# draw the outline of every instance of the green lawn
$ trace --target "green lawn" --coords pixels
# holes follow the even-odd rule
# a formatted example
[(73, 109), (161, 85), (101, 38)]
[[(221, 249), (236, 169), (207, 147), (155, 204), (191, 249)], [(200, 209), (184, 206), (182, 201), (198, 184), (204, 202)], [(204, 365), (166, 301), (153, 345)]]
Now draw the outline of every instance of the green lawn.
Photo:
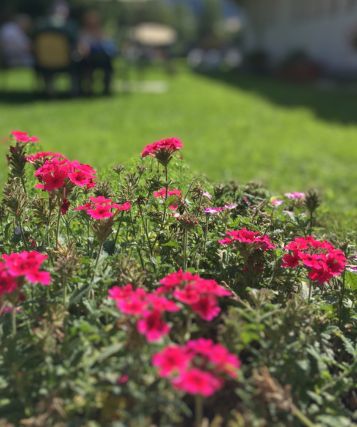
[[(334, 210), (356, 212), (357, 178), (357, 92), (348, 88), (316, 89), (309, 87), (291, 85), (257, 77), (239, 76), (233, 78), (207, 77), (191, 74), (183, 69), (172, 79), (156, 72), (147, 79), (168, 79), (169, 90), (162, 94), (137, 93), (131, 94), (119, 93), (109, 98), (47, 101), (33, 98), (29, 95), (13, 94), (0, 101), (0, 135), (5, 136), (12, 129), (22, 129), (41, 137), (45, 149), (61, 151), (70, 157), (102, 167), (126, 161), (139, 153), (144, 144), (165, 136), (180, 136), (185, 144), (184, 157), (194, 170), (206, 174), (213, 179), (261, 180), (277, 192), (287, 190), (302, 191), (312, 186), (321, 188), (329, 206)], [(8, 90), (30, 90), (33, 80), (29, 73), (20, 72), (9, 75)], [(5, 168), (1, 168), (2, 180)]]

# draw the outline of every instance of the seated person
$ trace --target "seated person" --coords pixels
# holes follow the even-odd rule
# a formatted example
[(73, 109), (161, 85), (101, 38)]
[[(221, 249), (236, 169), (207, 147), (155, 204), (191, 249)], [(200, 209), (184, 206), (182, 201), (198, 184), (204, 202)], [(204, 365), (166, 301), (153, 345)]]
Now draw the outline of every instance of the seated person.
[(7, 21), (0, 29), (0, 49), (3, 62), (6, 67), (30, 67), (33, 63), (33, 58), (31, 52), (31, 41), (27, 34), (30, 29), (31, 23), (30, 19), (25, 15), (18, 15), (13, 21), (11, 20)]
[(92, 92), (93, 82), (93, 75), (96, 70), (100, 70), (103, 74), (103, 91), (105, 95), (110, 93), (113, 70), (112, 60), (116, 54), (116, 48), (113, 41), (106, 37), (103, 31), (100, 17), (96, 11), (92, 10), (86, 13), (83, 17), (82, 23), (82, 27), (79, 38), (78, 50), (81, 57), (80, 66), (81, 82), (82, 92), (89, 94)]

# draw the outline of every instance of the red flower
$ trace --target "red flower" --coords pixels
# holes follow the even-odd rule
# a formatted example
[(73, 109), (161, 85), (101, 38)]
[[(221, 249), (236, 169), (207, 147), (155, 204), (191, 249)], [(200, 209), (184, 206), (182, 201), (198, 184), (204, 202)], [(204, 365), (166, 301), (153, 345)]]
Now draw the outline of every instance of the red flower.
[(11, 132), (11, 135), (16, 142), (27, 144), (28, 143), (35, 143), (39, 141), (39, 138), (35, 136), (31, 136), (26, 132), (16, 130)]
[(173, 153), (183, 148), (183, 144), (179, 139), (175, 138), (168, 138), (146, 145), (141, 154), (143, 158), (149, 156), (155, 157), (158, 161), (164, 165), (168, 164), (172, 157)]

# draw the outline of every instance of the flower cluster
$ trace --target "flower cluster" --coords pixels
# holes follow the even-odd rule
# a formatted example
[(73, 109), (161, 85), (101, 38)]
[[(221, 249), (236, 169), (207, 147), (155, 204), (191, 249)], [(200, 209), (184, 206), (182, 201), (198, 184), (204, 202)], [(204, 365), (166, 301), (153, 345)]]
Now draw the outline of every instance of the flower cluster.
[(332, 277), (340, 275), (344, 271), (346, 264), (346, 258), (344, 254), (341, 250), (335, 248), (330, 242), (317, 240), (313, 236), (309, 236), (296, 238), (285, 247), (285, 249), (288, 253), (283, 256), (283, 261), (282, 266), (285, 268), (296, 268), (303, 265), (309, 272), (308, 276), (310, 280), (323, 284), (329, 281)]
[(215, 318), (219, 314), (221, 310), (218, 303), (218, 298), (221, 297), (230, 296), (232, 293), (220, 285), (214, 280), (206, 279), (194, 274), (180, 270), (180, 271), (169, 274), (160, 281), (161, 286), (157, 289), (157, 293), (166, 295), (170, 294), (178, 301), (190, 307), (192, 311), (202, 318), (203, 320), (210, 321)]
[(241, 244), (248, 245), (254, 248), (259, 250), (266, 251), (275, 249), (275, 245), (270, 240), (269, 236), (260, 234), (259, 232), (255, 232), (247, 229), (243, 228), (239, 230), (227, 231), (224, 239), (219, 240), (220, 245), (231, 245), (236, 243)]
[(146, 337), (147, 341), (153, 342), (168, 334), (170, 327), (164, 320), (164, 312), (176, 312), (180, 310), (179, 306), (173, 302), (162, 296), (155, 293), (148, 292), (142, 288), (135, 289), (130, 283), (122, 287), (115, 286), (109, 290), (109, 297), (115, 301), (118, 309), (124, 314), (137, 317), (136, 325), (138, 332)]
[(152, 361), (153, 365), (157, 368), (160, 376), (169, 379), (173, 386), (177, 389), (190, 394), (206, 397), (210, 396), (222, 388), (225, 379), (231, 378), (236, 379), (240, 363), (239, 359), (228, 351), (223, 345), (214, 343), (211, 339), (199, 338), (201, 339), (191, 340), (182, 346), (173, 344), (168, 346), (158, 353), (153, 356)]
[(172, 158), (173, 153), (183, 148), (182, 142), (177, 138), (166, 138), (168, 139), (163, 139), (147, 145), (143, 149), (141, 154), (143, 158), (149, 156), (154, 157), (162, 164), (166, 166)]
[(29, 282), (34, 284), (38, 283), (42, 285), (49, 285), (51, 278), (48, 272), (40, 270), (42, 265), (47, 258), (47, 256), (36, 251), (24, 251), (22, 252), (2, 255), (2, 261), (0, 261), (0, 295), (7, 293), (11, 293), (17, 289), (17, 287), (23, 283), (23, 279), (25, 279)]
[(35, 136), (31, 136), (26, 132), (15, 130), (16, 131), (12, 131), (11, 134), (12, 138), (18, 143), (22, 143), (24, 144), (31, 143), (35, 143), (39, 141), (39, 138)]
[(31, 155), (27, 155), (26, 158), (27, 162), (31, 163), (32, 164), (37, 164), (37, 162), (41, 162), (43, 163), (47, 160), (55, 157), (58, 158), (64, 158), (64, 156), (60, 153), (48, 151), (42, 151)]
[(49, 192), (65, 187), (69, 184), (73, 186), (83, 187), (87, 189), (93, 188), (96, 174), (95, 170), (90, 165), (82, 164), (77, 161), (71, 161), (63, 157), (56, 155), (46, 160), (43, 165), (38, 168), (35, 172), (35, 176), (39, 179), (40, 182), (35, 187)]
[(99, 220), (110, 218), (114, 216), (118, 212), (123, 211), (127, 211), (131, 209), (131, 203), (127, 202), (120, 204), (115, 203), (110, 199), (103, 196), (99, 196), (97, 197), (90, 197), (90, 202), (89, 202), (74, 209), (74, 210), (79, 211), (85, 211), (88, 215), (94, 219)]
[(182, 196), (182, 194), (181, 190), (177, 189), (167, 189), (164, 187), (155, 192), (154, 190), (153, 194), (154, 198), (160, 199), (164, 199), (165, 200), (169, 198), (173, 200), (175, 202), (169, 205), (169, 209), (174, 211), (178, 208), (178, 204)]

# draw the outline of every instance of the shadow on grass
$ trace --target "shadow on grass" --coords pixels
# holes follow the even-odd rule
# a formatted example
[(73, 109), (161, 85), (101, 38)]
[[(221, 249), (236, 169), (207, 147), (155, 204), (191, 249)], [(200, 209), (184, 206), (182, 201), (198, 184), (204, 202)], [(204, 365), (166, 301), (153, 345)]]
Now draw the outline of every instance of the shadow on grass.
[(322, 83), (320, 85), (294, 84), (267, 77), (254, 76), (240, 73), (231, 73), (217, 72), (208, 74), (200, 74), (205, 78), (219, 81), (243, 91), (251, 93), (262, 97), (282, 107), (291, 108), (301, 107), (310, 109), (318, 118), (330, 122), (335, 122), (343, 124), (357, 124), (357, 85), (346, 84)]
[(99, 94), (85, 95), (78, 96), (74, 96), (67, 92), (56, 92), (56, 94), (52, 96), (49, 96), (42, 92), (34, 91), (19, 90), (15, 90), (11, 89), (11, 90), (0, 91), (0, 103), (3, 104), (14, 105), (19, 104), (27, 104), (39, 101), (43, 101), (48, 102), (57, 101), (84, 100), (82, 99), (90, 100), (94, 100), (102, 98), (109, 98), (115, 95), (114, 93), (109, 95)]

